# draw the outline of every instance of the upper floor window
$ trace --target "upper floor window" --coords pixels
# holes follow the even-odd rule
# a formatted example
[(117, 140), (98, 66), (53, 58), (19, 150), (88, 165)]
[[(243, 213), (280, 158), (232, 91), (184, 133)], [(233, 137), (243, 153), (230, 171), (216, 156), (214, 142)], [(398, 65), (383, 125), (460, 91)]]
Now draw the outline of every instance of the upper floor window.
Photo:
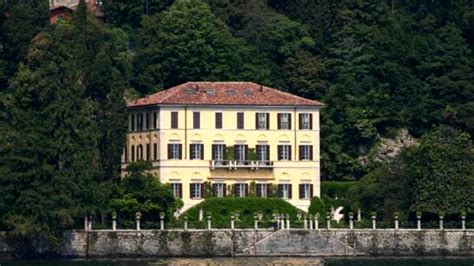
[(280, 184), (279, 183), (278, 188), (279, 197), (285, 199), (291, 199), (292, 197), (292, 185), (290, 184)]
[(234, 145), (234, 158), (239, 164), (243, 164), (246, 159), (247, 161), (248, 153), (248, 145), (238, 144), (236, 145)]
[(299, 160), (313, 160), (313, 146), (311, 145), (299, 145)]
[(141, 144), (137, 146), (137, 159), (138, 161), (143, 160), (143, 147)]
[(311, 198), (313, 194), (313, 185), (311, 184), (300, 184), (299, 187), (299, 198), (302, 199), (311, 199)]
[(234, 184), (234, 191), (235, 197), (245, 197), (247, 196), (248, 184), (238, 183), (239, 184)]
[(218, 197), (225, 197), (226, 193), (226, 185), (223, 183), (213, 183), (212, 186), (213, 196)]
[(215, 115), (215, 128), (217, 129), (221, 129), (223, 128), (222, 113), (220, 112), (216, 112)]
[(190, 144), (190, 159), (193, 160), (202, 160), (204, 157), (204, 151), (203, 144)]
[(256, 145), (256, 159), (259, 161), (269, 161), (270, 159), (270, 149), (269, 145)]
[(193, 112), (193, 129), (200, 129), (200, 112)]
[(159, 127), (157, 125), (158, 121), (158, 114), (157, 112), (153, 112), (153, 128), (156, 129)]
[(137, 130), (139, 131), (143, 130), (143, 115), (142, 113), (138, 113), (137, 116)]
[(244, 129), (244, 113), (242, 112), (238, 112), (237, 115), (237, 129)]
[(130, 152), (131, 156), (131, 160), (132, 162), (135, 161), (135, 146), (133, 145), (131, 145), (131, 150)]
[(291, 145), (278, 145), (278, 160), (291, 160)]
[(158, 160), (158, 148), (157, 143), (154, 143), (153, 146), (153, 158), (154, 160)]
[(268, 184), (256, 184), (256, 195), (257, 197), (266, 198), (268, 197), (270, 193), (269, 194), (270, 185)]
[(178, 112), (171, 112), (171, 128), (173, 129), (177, 129), (178, 127)]
[(168, 144), (168, 159), (181, 159), (182, 157), (182, 144), (172, 143), (170, 144)]
[(312, 129), (312, 114), (310, 113), (300, 113), (299, 116), (299, 129)]
[(131, 114), (130, 117), (130, 129), (131, 131), (135, 131), (135, 114)]
[(147, 143), (146, 146), (146, 153), (145, 151), (146, 155), (146, 160), (149, 161), (150, 161), (151, 157), (150, 158), (151, 154), (151, 147), (150, 143)]
[(256, 129), (269, 129), (269, 113), (256, 113)]
[(173, 196), (176, 198), (182, 198), (182, 184), (180, 183), (172, 183), (171, 185), (173, 193)]
[(278, 129), (291, 129), (291, 114), (289, 113), (279, 113), (278, 116), (277, 120), (278, 124)]
[(150, 113), (147, 112), (145, 115), (145, 130), (147, 130), (151, 127), (150, 122)]
[(213, 144), (212, 147), (212, 160), (219, 161), (223, 161), (225, 156), (225, 145), (223, 144)]
[(200, 199), (204, 197), (204, 186), (200, 183), (191, 183), (190, 186), (190, 198), (193, 199)]

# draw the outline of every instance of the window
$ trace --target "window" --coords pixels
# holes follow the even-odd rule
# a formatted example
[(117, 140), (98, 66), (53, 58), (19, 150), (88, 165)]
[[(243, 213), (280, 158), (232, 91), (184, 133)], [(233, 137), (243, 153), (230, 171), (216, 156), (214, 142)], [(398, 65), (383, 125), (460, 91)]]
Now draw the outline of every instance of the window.
[(312, 114), (308, 113), (303, 113), (299, 114), (299, 129), (312, 129)]
[(285, 199), (290, 199), (292, 198), (291, 187), (292, 187), (291, 184), (280, 184), (278, 185), (279, 197)]
[(212, 147), (212, 160), (219, 161), (217, 162), (223, 163), (220, 161), (223, 161), (225, 156), (225, 145), (223, 144), (213, 144)]
[(311, 184), (300, 184), (299, 187), (299, 198), (302, 199), (311, 199), (313, 195), (313, 185)]
[(143, 147), (141, 144), (137, 146), (137, 159), (138, 161), (143, 160)]
[(247, 196), (248, 184), (238, 183), (240, 184), (234, 184), (234, 191), (235, 197), (245, 197)]
[(157, 143), (154, 143), (153, 146), (153, 158), (154, 160), (158, 160), (158, 152)]
[(132, 162), (135, 161), (135, 146), (133, 145), (131, 145), (131, 160)]
[(151, 159), (150, 155), (151, 153), (150, 148), (151, 150), (150, 145), (148, 142), (146, 145), (146, 160), (148, 161)]
[(176, 198), (182, 198), (182, 184), (180, 183), (172, 183), (171, 185), (173, 193), (173, 196)]
[(143, 115), (144, 114), (140, 113), (138, 114), (137, 115), (137, 130), (139, 131), (143, 130)]
[(204, 151), (203, 144), (190, 144), (190, 159), (193, 160), (200, 160), (204, 159), (204, 155), (203, 153)]
[(173, 129), (177, 129), (178, 127), (178, 112), (171, 112), (171, 128)]
[(153, 128), (155, 129), (159, 128), (157, 126), (158, 120), (158, 116), (157, 112), (153, 112)]
[(270, 193), (269, 192), (270, 187), (269, 184), (256, 184), (256, 195), (257, 197), (266, 198), (268, 197)]
[(259, 161), (268, 161), (270, 160), (269, 155), (269, 145), (256, 145), (256, 159)]
[(299, 145), (299, 160), (313, 160), (313, 146), (311, 145)]
[(226, 195), (226, 185), (223, 183), (215, 183), (217, 184), (212, 184), (213, 194), (213, 196), (218, 197), (225, 197)]
[(256, 129), (269, 129), (269, 113), (256, 113)]
[(193, 129), (200, 129), (200, 112), (193, 112)]
[(124, 152), (123, 150), (124, 154), (124, 162), (127, 162), (128, 160), (128, 149), (126, 144), (124, 147)]
[(240, 145), (234, 145), (234, 160), (238, 161), (238, 164), (244, 164), (248, 154), (248, 145), (244, 145), (238, 144)]
[(131, 114), (130, 119), (130, 129), (131, 131), (135, 131), (135, 114)]
[(199, 199), (203, 198), (204, 194), (204, 192), (203, 188), (204, 188), (201, 183), (191, 183), (190, 186), (190, 198), (193, 199)]
[(168, 159), (181, 159), (182, 157), (182, 144), (168, 144)]
[(216, 113), (215, 114), (215, 128), (218, 129), (222, 129), (223, 125), (222, 124), (222, 113), (218, 112)]
[(277, 121), (278, 119), (278, 129), (291, 129), (291, 114), (289, 113), (279, 113), (278, 116)]
[(244, 129), (244, 114), (243, 112), (239, 112), (238, 114), (237, 112), (237, 129)]
[(278, 160), (291, 160), (291, 145), (278, 145)]
[(145, 116), (145, 130), (151, 129), (150, 128), (150, 113), (146, 113)]

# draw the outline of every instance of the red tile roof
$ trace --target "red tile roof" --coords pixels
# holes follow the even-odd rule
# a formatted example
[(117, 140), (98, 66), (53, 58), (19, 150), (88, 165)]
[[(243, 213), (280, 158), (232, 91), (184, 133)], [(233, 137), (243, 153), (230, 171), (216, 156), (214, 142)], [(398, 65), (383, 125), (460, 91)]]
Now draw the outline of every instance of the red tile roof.
[(322, 106), (322, 103), (297, 96), (275, 89), (250, 82), (188, 82), (176, 86), (136, 100), (130, 101), (127, 104), (129, 108), (150, 105), (243, 105), (283, 106)]

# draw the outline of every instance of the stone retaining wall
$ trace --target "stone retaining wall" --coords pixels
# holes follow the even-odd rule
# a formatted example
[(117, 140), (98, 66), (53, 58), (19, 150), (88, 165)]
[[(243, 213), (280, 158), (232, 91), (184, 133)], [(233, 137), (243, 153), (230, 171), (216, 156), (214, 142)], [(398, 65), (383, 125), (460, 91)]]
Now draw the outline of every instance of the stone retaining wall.
[[(331, 230), (303, 230), (294, 229), (277, 231), (267, 230), (191, 230), (187, 231), (179, 230), (145, 230), (139, 231), (131, 230), (109, 231), (111, 230), (77, 231), (69, 231), (64, 234), (64, 241), (58, 253), (61, 257), (202, 257), (225, 256), (421, 256), (436, 256), (440, 255), (459, 256), (474, 256), (474, 230), (409, 230), (405, 229), (397, 230), (390, 229), (362, 230), (335, 229)], [(5, 255), (11, 252), (5, 240), (5, 234), (0, 232), (0, 255)]]

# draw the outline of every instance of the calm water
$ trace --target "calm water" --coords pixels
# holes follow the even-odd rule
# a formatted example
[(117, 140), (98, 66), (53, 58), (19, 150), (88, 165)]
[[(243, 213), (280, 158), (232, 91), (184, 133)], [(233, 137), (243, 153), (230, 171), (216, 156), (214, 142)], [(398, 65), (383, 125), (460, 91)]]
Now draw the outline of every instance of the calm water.
[(63, 266), (67, 265), (76, 266), (171, 266), (192, 265), (202, 266), (227, 265), (237, 266), (238, 265), (273, 265), (277, 266), (290, 265), (314, 265), (337, 266), (355, 265), (356, 266), (384, 266), (388, 265), (403, 266), (443, 266), (447, 265), (458, 266), (474, 266), (474, 257), (469, 258), (353, 258), (349, 259), (333, 258), (326, 258), (323, 265), (318, 258), (220, 258), (198, 259), (179, 259), (131, 260), (122, 259), (118, 260), (45, 260), (23, 261), (0, 261), (0, 266)]

